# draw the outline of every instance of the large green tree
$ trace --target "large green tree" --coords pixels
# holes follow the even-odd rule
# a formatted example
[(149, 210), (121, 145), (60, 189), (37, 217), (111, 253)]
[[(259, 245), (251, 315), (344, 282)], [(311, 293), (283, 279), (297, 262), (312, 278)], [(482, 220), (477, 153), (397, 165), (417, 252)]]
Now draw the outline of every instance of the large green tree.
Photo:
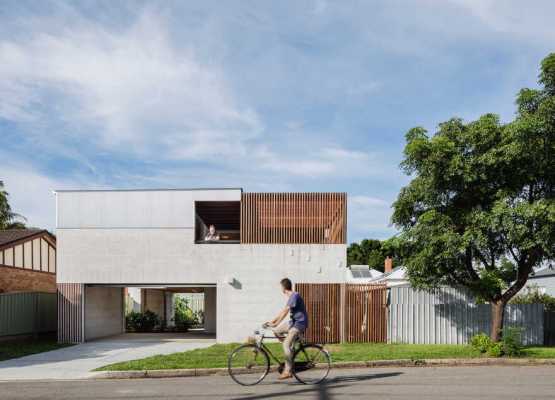
[(501, 337), (505, 306), (526, 283), (530, 273), (536, 268), (552, 261), (555, 255), (555, 53), (543, 60), (539, 77), (540, 89), (522, 89), (517, 97), (517, 112), (514, 121), (502, 125), (496, 115), (487, 114), (472, 122), (466, 123), (456, 118), (440, 124), (437, 132), (431, 138), (423, 128), (413, 128), (407, 134), (402, 167), (412, 179), (408, 186), (402, 188), (394, 205), (393, 221), (401, 231), (398, 240), (409, 279), (415, 287), (429, 289), (444, 285), (463, 286), (492, 305), (491, 338), (497, 341)]
[(391, 256), (398, 261), (398, 252), (395, 238), (390, 239), (381, 241), (376, 239), (364, 239), (359, 243), (351, 243), (347, 249), (347, 261), (348, 265), (368, 265), (369, 267), (384, 272), (384, 261), (387, 256)]
[(9, 196), (4, 187), (3, 181), (0, 181), (0, 229), (11, 229), (24, 228), (25, 226), (23, 222), (24, 218), (18, 214), (12, 212), (11, 208), (8, 201), (8, 196)]

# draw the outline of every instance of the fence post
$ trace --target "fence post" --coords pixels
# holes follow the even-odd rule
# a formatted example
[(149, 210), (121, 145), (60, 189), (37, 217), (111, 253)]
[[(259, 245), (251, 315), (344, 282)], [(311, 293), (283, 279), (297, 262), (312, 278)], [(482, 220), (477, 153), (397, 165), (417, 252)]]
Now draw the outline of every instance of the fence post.
[(340, 308), (339, 312), (340, 316), (340, 330), (339, 335), (340, 343), (344, 343), (346, 340), (346, 284), (341, 282), (340, 287)]

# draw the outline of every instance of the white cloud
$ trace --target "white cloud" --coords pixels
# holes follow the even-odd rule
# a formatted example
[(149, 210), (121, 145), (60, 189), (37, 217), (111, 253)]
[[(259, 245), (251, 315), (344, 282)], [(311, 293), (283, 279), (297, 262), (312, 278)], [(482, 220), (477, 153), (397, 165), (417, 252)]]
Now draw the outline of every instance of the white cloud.
[(290, 155), (284, 154), (278, 154), (266, 147), (260, 147), (254, 154), (254, 159), (257, 160), (257, 164), (262, 168), (277, 172), (283, 172), (291, 175), (311, 177), (323, 177), (331, 175), (345, 177), (349, 175), (364, 176), (372, 173), (373, 170), (372, 165), (375, 161), (369, 154), (340, 147), (316, 147), (315, 150), (309, 150)]
[(384, 207), (390, 207), (390, 203), (382, 199), (374, 197), (357, 195), (355, 195), (350, 197), (351, 205), (358, 208), (369, 207), (383, 208)]
[[(110, 29), (75, 13), (71, 24), (32, 19), (33, 23), (24, 39), (0, 39), (0, 117), (24, 125), (21, 134), (31, 135), (57, 154), (65, 148), (64, 154), (81, 163), (87, 163), (85, 154), (93, 149), (120, 157), (138, 157), (160, 161), (180, 162), (184, 160), (202, 161), (221, 169), (250, 170), (253, 163), (260, 169), (286, 175), (306, 177), (365, 175), (379, 170), (378, 165), (368, 168), (371, 157), (365, 153), (311, 140), (309, 152), (303, 148), (287, 150), (283, 143), (269, 144), (264, 124), (254, 107), (243, 102), (230, 84), (232, 77), (226, 76), (224, 66), (200, 61), (197, 52), (198, 43), (187, 42), (176, 45), (168, 31), (168, 22), (161, 16), (146, 9), (129, 27)], [(289, 127), (299, 137), (309, 136), (301, 124)], [(72, 154), (68, 138), (86, 142)], [(35, 24), (39, 30), (33, 31)]]
[(55, 196), (52, 190), (68, 188), (76, 188), (83, 187), (84, 182), (79, 180), (59, 179), (49, 177), (24, 165), (15, 164), (11, 165), (3, 165), (1, 179), (4, 183), (6, 191), (9, 193), (9, 202), (12, 210), (26, 218), (26, 225), (28, 226), (48, 229), (54, 231), (56, 223)]
[(257, 137), (263, 129), (255, 110), (240, 103), (231, 91), (224, 75), (216, 66), (201, 64), (192, 48), (178, 48), (172, 44), (164, 22), (159, 16), (146, 12), (126, 30), (112, 31), (82, 19), (72, 27), (51, 27), (49, 32), (36, 32), (27, 40), (0, 41), (0, 117), (17, 122), (40, 121), (54, 116), (76, 128), (73, 132), (83, 132), (101, 147), (112, 149), (116, 146), (124, 146), (126, 150), (141, 154), (154, 152), (160, 157), (196, 158), (217, 152), (228, 154), (241, 151), (244, 141)]
[(522, 1), (514, 0), (449, 0), (453, 3), (462, 7), (486, 24), (489, 28), (502, 33), (510, 34), (529, 39), (538, 40), (545, 43), (551, 43), (555, 38), (555, 31), (553, 28), (553, 16), (555, 12), (555, 3), (551, 1), (539, 1), (522, 3)]
[(348, 240), (357, 241), (364, 238), (384, 239), (394, 235), (395, 229), (389, 226), (392, 211), (391, 207), (391, 203), (381, 198), (363, 195), (353, 195), (348, 197), (348, 224), (351, 236)]

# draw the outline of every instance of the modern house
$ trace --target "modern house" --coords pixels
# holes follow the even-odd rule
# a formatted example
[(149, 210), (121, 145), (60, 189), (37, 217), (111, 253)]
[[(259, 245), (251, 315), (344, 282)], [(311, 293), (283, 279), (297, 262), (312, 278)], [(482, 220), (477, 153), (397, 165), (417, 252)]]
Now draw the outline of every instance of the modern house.
[[(175, 190), (131, 190), (57, 191), (58, 296), (59, 342), (80, 342), (100, 337), (122, 333), (124, 329), (124, 288), (138, 288), (166, 293), (173, 292), (204, 292), (205, 329), (214, 332), (218, 343), (242, 340), (284, 306), (285, 299), (280, 291), (280, 279), (288, 277), (295, 283), (331, 283), (344, 282), (346, 262), (346, 193), (246, 193), (239, 189), (179, 189)], [(205, 240), (211, 224), (216, 228), (218, 239)], [(145, 301), (148, 305), (152, 300), (147, 292)]]
[(14, 229), (12, 230), (0, 230), (0, 293), (23, 292), (43, 292), (56, 293), (56, 238), (46, 230), (36, 229)]

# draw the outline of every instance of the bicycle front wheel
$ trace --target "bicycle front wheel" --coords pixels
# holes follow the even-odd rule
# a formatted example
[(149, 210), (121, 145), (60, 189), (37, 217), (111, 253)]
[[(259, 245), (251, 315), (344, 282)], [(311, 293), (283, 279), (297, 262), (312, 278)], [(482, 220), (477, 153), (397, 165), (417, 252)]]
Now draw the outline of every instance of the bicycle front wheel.
[(270, 361), (268, 356), (264, 350), (253, 344), (246, 344), (237, 348), (229, 355), (228, 362), (228, 372), (232, 379), (237, 383), (244, 386), (249, 386), (256, 385), (264, 379), (270, 370)]
[(322, 346), (314, 344), (309, 344), (300, 347), (294, 354), (293, 360), (294, 364), (292, 373), (299, 382), (305, 384), (317, 384), (323, 381), (328, 375), (331, 368), (331, 358), (328, 352)]

